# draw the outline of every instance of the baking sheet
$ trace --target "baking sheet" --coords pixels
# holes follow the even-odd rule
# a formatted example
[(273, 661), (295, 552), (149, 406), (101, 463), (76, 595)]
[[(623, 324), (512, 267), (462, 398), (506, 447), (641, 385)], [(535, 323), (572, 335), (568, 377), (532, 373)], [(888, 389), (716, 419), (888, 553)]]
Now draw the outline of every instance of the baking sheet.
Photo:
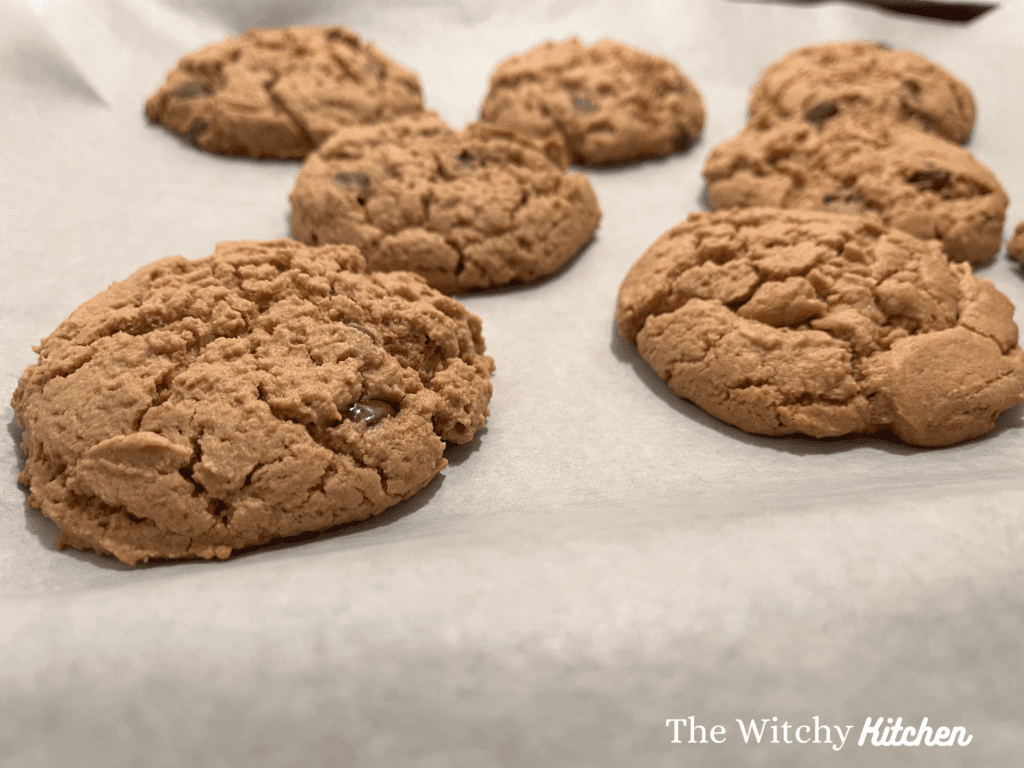
[[(1007, 2), (964, 25), (856, 6), (717, 2), (336, 2), (36, 2), (0, 0), (0, 361), (1, 418), (9, 433), (0, 445), (0, 764), (6, 766), (625, 766), (1012, 765), (1024, 759), (1024, 408), (1010, 409), (987, 437), (943, 450), (918, 450), (883, 437), (823, 441), (747, 436), (675, 397), (612, 328), (616, 290), (627, 269), (657, 236), (701, 205), (701, 165), (711, 147), (741, 130), (747, 91), (765, 65), (794, 47), (831, 39), (867, 38), (917, 50), (961, 76), (978, 98), (978, 122), (968, 147), (1000, 177), (1012, 201), (1005, 234), (1024, 216), (1022, 3)], [(673, 59), (703, 91), (709, 116), (701, 142), (686, 154), (617, 169), (587, 170), (605, 212), (596, 240), (564, 270), (538, 285), (460, 297), (482, 318), (489, 351), (497, 361), (491, 419), (473, 443), (448, 451), (450, 466), (419, 495), (370, 522), (221, 561), (127, 567), (94, 554), (56, 550), (56, 527), (28, 506), (15, 478), (23, 463), (9, 398), (37, 343), (78, 304), (145, 263), (173, 253), (202, 258), (222, 239), (284, 237), (296, 162), (256, 162), (201, 153), (143, 119), (142, 104), (178, 56), (252, 25), (344, 23), (421, 76), (428, 105), (456, 126), (475, 118), (491, 70), (502, 59), (548, 39), (612, 37)], [(964, 727), (973, 740), (961, 748), (856, 746), (868, 717)], [(1024, 272), (1002, 254), (978, 272), (1024, 307)], [(722, 728), (723, 743), (673, 743), (673, 719)], [(806, 744), (794, 739), (798, 725), (842, 726), (849, 740)], [(739, 722), (777, 725), (778, 742), (744, 743)]]

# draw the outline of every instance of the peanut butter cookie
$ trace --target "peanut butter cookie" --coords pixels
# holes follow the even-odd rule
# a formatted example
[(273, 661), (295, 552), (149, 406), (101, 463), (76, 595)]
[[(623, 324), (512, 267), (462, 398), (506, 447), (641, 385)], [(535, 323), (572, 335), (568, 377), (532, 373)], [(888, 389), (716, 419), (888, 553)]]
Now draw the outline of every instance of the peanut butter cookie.
[(793, 119), (764, 129), (750, 123), (739, 135), (713, 148), (703, 168), (711, 205), (717, 209), (741, 206), (772, 206), (864, 214), (923, 239), (938, 238), (950, 259), (981, 263), (993, 257), (1000, 249), (1008, 198), (996, 177), (967, 150), (953, 143), (881, 117), (872, 121), (837, 117), (820, 126)]
[(1016, 227), (1013, 235), (1007, 243), (1007, 253), (1013, 258), (1024, 263), (1024, 221), (1020, 221)]
[(342, 129), (305, 161), (290, 196), (292, 236), (309, 244), (346, 243), (360, 247), (371, 270), (410, 270), (421, 274), (434, 288), (449, 293), (535, 281), (557, 270), (591, 241), (602, 215), (590, 182), (582, 174), (568, 174), (562, 145), (557, 139), (541, 142), (526, 138), (509, 129), (477, 122), (458, 132), (449, 128), (435, 115), (429, 114), (375, 125)]
[(620, 288), (616, 313), (618, 328), (673, 391), (726, 422), (752, 433), (771, 435), (799, 433), (820, 437), (890, 430), (907, 444), (944, 447), (989, 432), (999, 414), (1024, 400), (1024, 359), (1010, 301), (987, 281), (976, 278), (967, 264), (949, 263), (938, 244), (884, 228), (865, 217), (806, 211), (755, 208), (694, 214), (659, 238), (629, 271)]
[(235, 550), (370, 517), (419, 491), (445, 466), (444, 442), (465, 443), (485, 424), (494, 362), (485, 354), (479, 319), (410, 273), (363, 274), (364, 258), (351, 246), (308, 247), (291, 240), (221, 243), (212, 256), (194, 262), (173, 256), (148, 265), (79, 307), (38, 347), (39, 361), (24, 372), (12, 400), (28, 460), (19, 480), (31, 489), (28, 504), (52, 518), (63, 531), (58, 544), (110, 554), (129, 564), (151, 559), (226, 558)]
[(820, 44), (797, 49), (768, 66), (752, 89), (749, 101), (750, 122), (765, 127), (781, 121), (800, 119), (818, 125), (836, 115), (860, 114), (900, 121), (957, 143), (964, 143), (971, 133), (975, 119), (974, 99), (968, 87), (939, 65), (912, 51), (898, 50), (871, 41), (846, 41)]
[(299, 27), (251, 30), (184, 56), (167, 76), (165, 82), (146, 102), (147, 117), (190, 139), (208, 151), (261, 158), (303, 158), (341, 126), (374, 122), (420, 111), (423, 107), (419, 79), (343, 26), (328, 27)]
[(500, 63), (491, 76), (490, 87), (481, 108), (481, 120), (515, 128), (541, 137), (562, 136), (572, 162), (597, 165), (619, 163), (667, 155), (693, 145), (703, 129), (705, 118), (703, 100), (698, 90), (671, 61), (612, 40), (602, 40), (588, 47), (574, 37), (561, 42), (549, 42)]

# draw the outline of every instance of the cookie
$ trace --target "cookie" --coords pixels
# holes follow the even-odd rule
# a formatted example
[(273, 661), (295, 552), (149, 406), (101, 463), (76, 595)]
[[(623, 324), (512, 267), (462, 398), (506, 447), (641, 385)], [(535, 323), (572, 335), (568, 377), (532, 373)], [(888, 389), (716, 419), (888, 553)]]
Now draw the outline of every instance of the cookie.
[(419, 79), (343, 26), (325, 27), (298, 27), (251, 30), (184, 56), (146, 103), (146, 114), (151, 122), (160, 123), (209, 151), (260, 158), (303, 158), (339, 127), (374, 122), (421, 111), (423, 106)]
[(582, 249), (593, 237), (602, 215), (590, 182), (582, 174), (567, 174), (564, 152), (559, 141), (537, 142), (500, 127), (477, 123), (455, 132), (435, 116), (428, 115), (371, 126), (342, 129), (304, 162), (291, 195), (291, 235), (308, 244), (347, 243), (360, 247), (371, 270), (409, 270), (419, 273), (436, 289), (449, 293), (531, 282), (554, 272)]
[(698, 90), (671, 61), (612, 40), (602, 40), (588, 47), (574, 37), (561, 42), (549, 42), (500, 63), (491, 76), (489, 89), (481, 108), (481, 119), (543, 137), (560, 136), (565, 142), (572, 162), (596, 165), (619, 163), (664, 156), (687, 148), (697, 140), (706, 121), (703, 100)]
[(942, 67), (912, 51), (894, 50), (882, 44), (868, 41), (851, 41), (820, 44), (797, 49), (768, 66), (752, 89), (749, 100), (750, 121), (763, 127), (798, 118), (816, 125), (833, 116), (856, 114), (893, 119), (957, 143), (966, 142), (976, 120), (974, 99), (968, 87)]
[(416, 493), (445, 467), (445, 442), (466, 443), (483, 426), (488, 412), (493, 362), (485, 353), (480, 321), (457, 302), (429, 288), (419, 277), (408, 273), (365, 274), (363, 257), (351, 246), (311, 248), (291, 240), (221, 242), (212, 256), (194, 261), (172, 256), (144, 267), (80, 306), (38, 347), (39, 361), (24, 372), (12, 400), (28, 460), (19, 480), (30, 489), (29, 504), (55, 521), (62, 531), (59, 544), (110, 554), (129, 564), (152, 559), (223, 558), (240, 549), (367, 518)]
[(1024, 221), (1020, 221), (1017, 225), (1011, 238), (1007, 243), (1007, 253), (1013, 258), (1024, 263)]
[(798, 433), (821, 437), (888, 430), (912, 446), (945, 446), (976, 437), (990, 430), (999, 414), (1024, 400), (1024, 359), (1010, 301), (987, 281), (976, 278), (967, 264), (949, 263), (937, 242), (919, 240), (897, 230), (884, 228), (866, 217), (797, 210), (752, 208), (693, 214), (660, 237), (632, 267), (620, 286), (615, 319), (620, 331), (672, 390), (722, 420), (751, 433), (770, 435)]
[(955, 144), (895, 122), (835, 117), (819, 126), (796, 120), (765, 128), (749, 125), (734, 138), (717, 146), (709, 153), (704, 169), (709, 201), (715, 209), (743, 206), (766, 206), (813, 209), (868, 215), (920, 238), (939, 238), (949, 258), (977, 263), (987, 261), (1000, 250), (1008, 198), (995, 176), (967, 150)]

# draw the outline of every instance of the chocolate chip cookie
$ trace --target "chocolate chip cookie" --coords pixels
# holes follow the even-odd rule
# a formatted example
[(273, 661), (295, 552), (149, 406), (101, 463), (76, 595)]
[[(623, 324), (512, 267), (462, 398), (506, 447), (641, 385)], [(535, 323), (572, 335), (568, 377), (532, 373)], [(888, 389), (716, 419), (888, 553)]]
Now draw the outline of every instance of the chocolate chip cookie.
[(308, 247), (292, 240), (220, 243), (212, 256), (192, 262), (175, 256), (149, 264), (79, 307), (38, 347), (39, 361), (24, 372), (12, 400), (28, 460), (19, 480), (31, 489), (28, 504), (52, 518), (63, 531), (58, 544), (110, 554), (129, 564), (151, 559), (226, 558), (235, 550), (370, 517), (419, 491), (445, 466), (445, 442), (466, 443), (486, 422), (493, 360), (485, 354), (480, 319), (409, 272), (365, 274), (363, 257), (351, 246)]
[(346, 243), (360, 247), (371, 270), (409, 270), (419, 273), (435, 288), (448, 293), (530, 282), (555, 272), (592, 239), (602, 215), (590, 182), (582, 174), (569, 174), (560, 140), (535, 141), (503, 127), (477, 123), (455, 132), (435, 116), (427, 115), (377, 125), (342, 129), (305, 161), (290, 197), (292, 236), (309, 244)]
[(868, 41), (846, 41), (820, 44), (797, 49), (768, 66), (752, 89), (749, 101), (750, 122), (765, 127), (785, 120), (800, 119), (816, 125), (836, 115), (860, 114), (897, 120), (958, 143), (966, 142), (975, 121), (974, 99), (968, 87), (942, 67), (912, 51), (894, 50), (882, 44)]
[(370, 123), (420, 111), (423, 107), (419, 79), (343, 26), (299, 27), (251, 30), (184, 56), (167, 76), (165, 82), (146, 102), (146, 116), (212, 152), (263, 158), (303, 158), (341, 126)]
[(490, 87), (481, 108), (481, 119), (544, 137), (555, 135), (563, 137), (572, 162), (595, 165), (619, 163), (666, 155), (690, 147), (700, 135), (705, 119), (703, 100), (698, 90), (671, 61), (612, 40), (602, 40), (588, 47), (574, 37), (561, 42), (549, 42), (500, 63), (491, 76)]
[(1013, 258), (1024, 263), (1024, 221), (1020, 221), (1017, 225), (1011, 238), (1007, 243), (1007, 253)]
[(717, 209), (741, 206), (771, 206), (866, 214), (920, 238), (938, 238), (951, 259), (976, 263), (987, 261), (1000, 250), (1008, 198), (996, 177), (967, 150), (952, 143), (901, 124), (879, 118), (872, 120), (836, 116), (818, 125), (795, 119), (764, 128), (750, 123), (739, 135), (713, 148), (703, 168), (711, 205)]
[(752, 433), (768, 435), (799, 433), (820, 437), (889, 430), (910, 445), (945, 446), (976, 437), (990, 430), (999, 414), (1024, 400), (1024, 359), (1010, 301), (987, 281), (976, 278), (968, 265), (948, 262), (937, 242), (920, 240), (862, 217), (810, 211), (753, 208), (693, 214), (659, 238), (631, 268), (620, 287), (616, 313), (617, 327), (672, 390), (727, 423)]

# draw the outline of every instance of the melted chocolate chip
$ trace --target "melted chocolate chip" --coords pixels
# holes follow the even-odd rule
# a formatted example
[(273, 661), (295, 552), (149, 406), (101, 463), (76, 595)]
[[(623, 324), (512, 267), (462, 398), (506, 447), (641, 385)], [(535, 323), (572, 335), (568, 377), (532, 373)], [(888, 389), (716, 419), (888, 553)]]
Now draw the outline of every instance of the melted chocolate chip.
[(929, 169), (917, 171), (906, 180), (911, 184), (923, 191), (940, 191), (949, 185), (951, 176), (950, 172), (939, 169)]
[(595, 103), (586, 97), (580, 96), (573, 96), (573, 105), (578, 111), (587, 113), (596, 111), (597, 107)]
[(808, 122), (820, 127), (830, 119), (839, 113), (839, 109), (834, 103), (825, 101), (818, 104), (806, 111), (803, 118)]
[(357, 199), (360, 204), (364, 204), (370, 193), (370, 182), (369, 177), (365, 174), (348, 172), (336, 175), (334, 179), (335, 183), (341, 186), (353, 187), (358, 190)]
[(352, 404), (343, 414), (344, 417), (353, 421), (362, 422), (368, 427), (374, 426), (386, 417), (390, 417), (396, 415), (396, 409), (392, 404), (385, 401), (374, 399), (370, 399)]
[(467, 150), (463, 150), (456, 158), (460, 164), (464, 166), (468, 166), (472, 165), (475, 161), (475, 157)]

